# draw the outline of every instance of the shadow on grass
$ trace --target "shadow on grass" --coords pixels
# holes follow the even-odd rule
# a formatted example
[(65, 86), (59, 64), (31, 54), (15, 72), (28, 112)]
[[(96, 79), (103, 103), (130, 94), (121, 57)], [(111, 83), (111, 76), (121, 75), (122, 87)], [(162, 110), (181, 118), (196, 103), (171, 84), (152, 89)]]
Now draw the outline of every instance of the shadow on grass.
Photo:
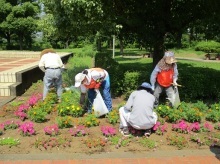
[(210, 146), (210, 151), (215, 154), (215, 156), (219, 161), (220, 159), (220, 146)]

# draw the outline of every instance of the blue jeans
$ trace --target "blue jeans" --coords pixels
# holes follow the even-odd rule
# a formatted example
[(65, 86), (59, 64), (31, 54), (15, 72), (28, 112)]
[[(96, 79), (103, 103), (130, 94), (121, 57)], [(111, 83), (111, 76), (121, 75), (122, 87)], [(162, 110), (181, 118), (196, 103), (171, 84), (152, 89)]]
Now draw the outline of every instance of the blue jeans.
[[(102, 91), (103, 97), (103, 101), (104, 99), (105, 104), (109, 111), (113, 110), (112, 109), (112, 102), (110, 90), (110, 79), (108, 75), (107, 79), (106, 79), (102, 82), (101, 86), (103, 93)], [(96, 96), (96, 93), (94, 89), (89, 89), (88, 92), (88, 100), (89, 100), (88, 104), (89, 102), (88, 107), (88, 113), (91, 113), (92, 111), (92, 107), (94, 100)]]
[(62, 91), (62, 78), (61, 69), (46, 69), (43, 81), (44, 81), (43, 99), (43, 101), (46, 97), (51, 87), (54, 86), (56, 88), (58, 99), (61, 99)]

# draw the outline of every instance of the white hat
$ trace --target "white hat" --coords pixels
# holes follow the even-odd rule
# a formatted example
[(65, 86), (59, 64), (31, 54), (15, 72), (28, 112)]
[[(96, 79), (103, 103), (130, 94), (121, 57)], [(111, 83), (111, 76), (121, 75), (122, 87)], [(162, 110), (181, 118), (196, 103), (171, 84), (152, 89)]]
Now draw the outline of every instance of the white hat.
[(75, 87), (79, 87), (84, 79), (86, 75), (82, 73), (78, 73), (75, 77)]
[(166, 51), (164, 55), (166, 57), (172, 57), (170, 56), (174, 57), (174, 52), (170, 51)]
[(141, 85), (141, 87), (147, 88), (151, 89), (152, 87), (149, 83), (145, 82), (144, 81)]

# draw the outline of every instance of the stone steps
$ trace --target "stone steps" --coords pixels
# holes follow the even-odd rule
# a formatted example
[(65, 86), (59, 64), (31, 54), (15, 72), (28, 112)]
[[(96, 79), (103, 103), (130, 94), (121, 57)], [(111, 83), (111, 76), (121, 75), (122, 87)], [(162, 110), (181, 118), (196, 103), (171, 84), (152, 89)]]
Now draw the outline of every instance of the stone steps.
[[(18, 96), (22, 94), (26, 89), (32, 85), (32, 83), (43, 78), (43, 74), (41, 70), (37, 67), (39, 62), (37, 59), (37, 62), (25, 63), (20, 66), (15, 66), (12, 68), (4, 71), (0, 71), (0, 97), (9, 96)], [(30, 56), (30, 52), (24, 52), (16, 53), (16, 55), (13, 54), (13, 52), (9, 53), (7, 51), (7, 58), (13, 58), (17, 57), (20, 62), (26, 58), (35, 58), (39, 59), (39, 52), (33, 53)], [(68, 58), (74, 55), (71, 53), (59, 53), (63, 62), (67, 62)], [(3, 56), (3, 51), (0, 52), (0, 57), (6, 57), (4, 56), (6, 55)], [(7, 62), (10, 64), (13, 62)], [(0, 62), (0, 66), (1, 68), (1, 64)]]

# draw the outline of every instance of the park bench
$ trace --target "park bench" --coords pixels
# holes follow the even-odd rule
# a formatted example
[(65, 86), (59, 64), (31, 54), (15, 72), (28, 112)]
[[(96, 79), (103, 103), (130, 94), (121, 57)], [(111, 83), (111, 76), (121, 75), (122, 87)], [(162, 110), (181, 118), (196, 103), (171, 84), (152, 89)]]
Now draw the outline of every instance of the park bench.
[(220, 54), (218, 53), (209, 53), (205, 55), (205, 60), (220, 60)]

